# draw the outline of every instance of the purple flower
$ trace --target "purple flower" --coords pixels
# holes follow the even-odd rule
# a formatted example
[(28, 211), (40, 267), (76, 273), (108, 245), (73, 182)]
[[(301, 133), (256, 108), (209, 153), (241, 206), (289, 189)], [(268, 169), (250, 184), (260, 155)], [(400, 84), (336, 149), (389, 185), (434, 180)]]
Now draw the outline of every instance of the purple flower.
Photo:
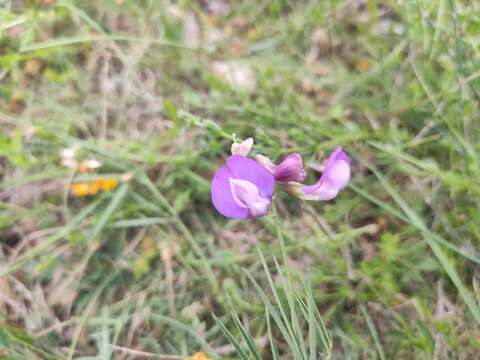
[(283, 182), (288, 182), (292, 181), (303, 182), (306, 177), (306, 173), (303, 166), (303, 161), (301, 155), (297, 153), (292, 153), (285, 158), (279, 165), (277, 165), (273, 173), (276, 181)]
[(350, 159), (340, 146), (329, 156), (323, 173), (319, 180), (315, 184), (308, 186), (304, 186), (300, 188), (300, 195), (307, 200), (316, 200), (325, 201), (330, 200), (336, 197), (339, 191), (346, 187), (350, 178)]
[(240, 219), (259, 217), (267, 214), (270, 206), (275, 185), (275, 181), (273, 175), (265, 168), (253, 160), (241, 155), (232, 155), (227, 160), (226, 165), (217, 170), (213, 178), (211, 186), (211, 198), (214, 206), (222, 215), (232, 218), (242, 218)]
[(285, 158), (280, 164), (276, 165), (267, 157), (259, 154), (255, 156), (256, 161), (269, 170), (273, 174), (276, 181), (284, 183), (293, 181), (300, 182), (304, 182), (306, 175), (303, 165), (303, 161), (300, 154), (296, 153), (292, 153)]

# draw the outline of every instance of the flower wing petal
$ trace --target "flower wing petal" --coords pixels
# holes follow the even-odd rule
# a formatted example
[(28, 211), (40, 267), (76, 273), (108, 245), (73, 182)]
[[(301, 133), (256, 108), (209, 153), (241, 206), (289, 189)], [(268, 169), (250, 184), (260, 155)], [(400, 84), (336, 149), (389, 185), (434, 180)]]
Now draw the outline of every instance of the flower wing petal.
[(230, 178), (231, 192), (235, 202), (242, 207), (248, 208), (250, 214), (254, 217), (259, 217), (265, 215), (268, 211), (271, 200), (264, 197), (260, 195), (259, 190), (256, 185), (248, 181), (238, 179)]

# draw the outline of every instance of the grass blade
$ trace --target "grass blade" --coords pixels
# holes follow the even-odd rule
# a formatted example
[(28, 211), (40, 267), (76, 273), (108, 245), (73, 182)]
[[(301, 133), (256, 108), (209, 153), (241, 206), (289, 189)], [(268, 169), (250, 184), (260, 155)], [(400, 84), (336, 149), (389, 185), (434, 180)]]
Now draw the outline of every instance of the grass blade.
[(271, 349), (273, 360), (280, 360), (280, 356), (276, 345), (276, 341), (274, 340), (271, 326), (270, 315), (268, 309), (268, 307), (265, 307), (267, 325), (267, 329), (268, 333), (269, 341), (271, 348)]
[(384, 351), (377, 333), (376, 329), (370, 316), (368, 312), (363, 304), (360, 304), (360, 309), (367, 323), (367, 325), (374, 341), (378, 354), (381, 360), (385, 360), (386, 359)]
[(256, 346), (254, 341), (250, 335), (249, 335), (238, 317), (237, 313), (234, 311), (232, 311), (232, 314), (234, 322), (236, 326), (240, 332), (248, 347), (255, 360), (261, 360), (261, 356), (259, 354)]
[(229, 339), (230, 343), (234, 346), (237, 351), (238, 355), (244, 360), (249, 360), (249, 358), (247, 354), (241, 345), (235, 338), (220, 319), (214, 314), (212, 314), (213, 318), (227, 338)]

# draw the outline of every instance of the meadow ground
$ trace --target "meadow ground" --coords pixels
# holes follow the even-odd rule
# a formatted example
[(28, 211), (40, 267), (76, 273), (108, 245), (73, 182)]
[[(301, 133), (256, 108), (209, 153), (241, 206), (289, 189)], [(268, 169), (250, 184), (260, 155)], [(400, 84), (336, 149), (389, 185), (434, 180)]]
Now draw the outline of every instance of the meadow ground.
[[(480, 1), (431, 0), (267, 0), (99, 1), (0, 0), (0, 309), (0, 359), (182, 359), (200, 350), (213, 359), (476, 359), (480, 353), (480, 129)], [(310, 184), (315, 181), (329, 152), (341, 144), (353, 159), (350, 185), (332, 202), (301, 202), (285, 192), (276, 193), (274, 214), (252, 221), (227, 220), (218, 214), (210, 203), (210, 178), (228, 155), (232, 140), (255, 137), (254, 151), (278, 160), (294, 150), (303, 154)]]

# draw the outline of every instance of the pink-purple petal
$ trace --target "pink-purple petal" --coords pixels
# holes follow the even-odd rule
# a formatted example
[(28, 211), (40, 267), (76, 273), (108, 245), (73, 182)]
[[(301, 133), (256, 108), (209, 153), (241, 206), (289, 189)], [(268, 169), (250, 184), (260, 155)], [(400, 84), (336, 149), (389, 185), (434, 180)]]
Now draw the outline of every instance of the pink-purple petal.
[(291, 182), (289, 181), (303, 182), (306, 176), (306, 173), (303, 166), (303, 161), (299, 153), (292, 153), (285, 158), (275, 169), (273, 173), (276, 181), (283, 182)]
[(264, 197), (272, 199), (275, 183), (272, 174), (266, 169), (253, 160), (244, 156), (232, 155), (227, 160), (226, 165), (232, 175), (233, 178), (237, 179), (246, 180), (254, 184), (258, 187), (260, 194)]
[(249, 212), (247, 208), (239, 206), (235, 201), (231, 193), (230, 182), (231, 174), (227, 167), (223, 166), (217, 170), (213, 178), (211, 186), (211, 199), (214, 206), (218, 212), (227, 217), (234, 218), (239, 218), (243, 219), (248, 218)]
[(337, 196), (339, 189), (333, 186), (327, 182), (323, 182), (318, 185), (317, 184), (310, 186), (305, 186), (303, 189), (303, 197), (307, 200), (313, 200), (326, 201), (331, 200)]
[(268, 211), (271, 200), (267, 199), (260, 195), (258, 188), (252, 183), (248, 181), (244, 180), (230, 178), (231, 192), (235, 202), (240, 206), (248, 209), (250, 213), (253, 217), (257, 217), (265, 215)]
[[(260, 216), (265, 214), (271, 202), (275, 184), (273, 175), (267, 170), (253, 160), (241, 155), (232, 155), (227, 159), (227, 163), (216, 172), (213, 178), (211, 186), (211, 196), (212, 202), (215, 207), (222, 215), (232, 218), (242, 218), (242, 219)], [(234, 186), (237, 185), (236, 192), (236, 200), (232, 194), (232, 186), (231, 179), (242, 180), (246, 183), (239, 183), (234, 181)]]
[(231, 147), (231, 151), (232, 155), (236, 155), (247, 156), (250, 152), (254, 143), (253, 137), (252, 139), (251, 137), (246, 139), (240, 143), (233, 143)]
[(340, 190), (344, 188), (347, 185), (350, 178), (350, 167), (346, 161), (342, 160), (337, 160), (326, 169), (322, 176), (324, 179), (324, 181), (330, 183), (334, 187), (338, 188)]
[(308, 200), (318, 200), (325, 201), (330, 200), (336, 197), (339, 191), (346, 187), (350, 178), (350, 159), (340, 146), (332, 153), (327, 161), (323, 174), (315, 184), (308, 186), (304, 186), (302, 190), (304, 198)]
[(346, 153), (344, 152), (342, 147), (337, 147), (332, 153), (329, 157), (326, 163), (325, 168), (327, 168), (334, 162), (338, 160), (342, 160), (346, 161), (349, 166), (350, 164), (350, 159)]

